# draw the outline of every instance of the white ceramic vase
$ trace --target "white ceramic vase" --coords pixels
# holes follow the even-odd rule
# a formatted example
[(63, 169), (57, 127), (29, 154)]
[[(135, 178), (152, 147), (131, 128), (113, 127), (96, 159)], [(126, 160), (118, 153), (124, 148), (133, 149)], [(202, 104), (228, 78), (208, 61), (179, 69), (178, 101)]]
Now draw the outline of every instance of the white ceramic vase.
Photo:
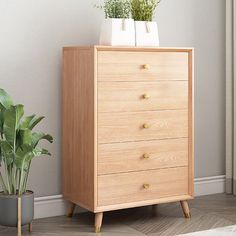
[(159, 46), (159, 36), (157, 23), (152, 21), (153, 22), (143, 21), (135, 21), (135, 26), (136, 42), (136, 46)]
[(135, 31), (134, 20), (132, 19), (122, 19), (108, 18), (110, 19), (105, 19), (102, 25), (100, 35), (100, 42), (99, 40), (100, 45), (121, 46), (135, 46)]

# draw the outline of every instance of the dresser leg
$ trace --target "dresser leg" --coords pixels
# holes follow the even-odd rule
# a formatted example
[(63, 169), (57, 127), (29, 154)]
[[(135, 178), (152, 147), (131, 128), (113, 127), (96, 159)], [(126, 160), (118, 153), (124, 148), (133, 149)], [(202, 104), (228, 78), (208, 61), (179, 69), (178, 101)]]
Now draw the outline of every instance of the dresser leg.
[(101, 213), (95, 213), (95, 233), (100, 233), (101, 229), (102, 222), (103, 216), (103, 212), (99, 212)]
[(180, 201), (181, 206), (184, 214), (185, 218), (189, 218), (187, 219), (191, 218), (191, 214), (189, 208), (188, 203), (185, 199), (184, 201)]
[(69, 202), (68, 206), (67, 217), (72, 217), (73, 216), (74, 210), (76, 206), (77, 205), (71, 202)]

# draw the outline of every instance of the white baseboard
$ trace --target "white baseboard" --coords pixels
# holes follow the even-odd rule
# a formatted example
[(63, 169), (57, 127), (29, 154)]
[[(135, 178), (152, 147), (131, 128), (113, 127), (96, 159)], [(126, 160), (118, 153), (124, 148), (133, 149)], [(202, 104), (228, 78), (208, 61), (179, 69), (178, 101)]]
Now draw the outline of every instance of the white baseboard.
[(66, 202), (63, 198), (62, 195), (53, 195), (55, 196), (51, 196), (41, 197), (35, 198), (35, 204), (34, 202), (35, 210), (34, 217), (35, 219), (42, 218), (50, 217), (55, 216), (65, 215), (67, 206)]
[(195, 194), (195, 196), (210, 195), (210, 194), (223, 193), (225, 192), (225, 175), (222, 175), (218, 176), (208, 177), (200, 178), (196, 178), (194, 182)]
[[(63, 199), (62, 195), (57, 195), (53, 196), (41, 197), (35, 198), (35, 219), (42, 218), (57, 216), (64, 215), (66, 214), (67, 203)], [(196, 178), (194, 182), (195, 192), (195, 196), (209, 195), (212, 194), (221, 193), (225, 192), (225, 177), (226, 176), (222, 175), (221, 176), (217, 176), (200, 178)], [(77, 212), (81, 212), (85, 211), (84, 209), (77, 207)]]

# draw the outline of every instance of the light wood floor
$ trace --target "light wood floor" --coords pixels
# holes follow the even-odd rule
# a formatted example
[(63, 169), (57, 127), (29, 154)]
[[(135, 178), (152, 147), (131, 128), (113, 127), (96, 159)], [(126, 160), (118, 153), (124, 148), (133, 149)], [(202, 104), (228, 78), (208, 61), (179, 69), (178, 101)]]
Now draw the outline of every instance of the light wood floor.
[[(154, 211), (151, 206), (117, 211), (105, 213), (102, 229), (102, 233), (98, 234), (97, 235), (106, 236), (134, 236), (138, 235), (159, 236), (169, 236), (221, 227), (236, 224), (236, 197), (229, 195), (219, 194), (194, 198), (196, 199), (190, 202), (192, 218), (190, 220), (183, 218), (181, 209), (178, 203), (164, 204), (158, 206)], [(63, 235), (68, 236), (83, 236), (96, 235), (93, 230), (94, 214), (86, 212), (74, 216), (71, 219), (64, 216), (37, 220), (34, 221), (32, 234), (27, 233), (27, 227), (23, 227), (23, 235), (30, 235), (34, 236), (38, 235), (59, 236)], [(0, 236), (14, 236), (17, 232), (15, 228), (0, 227)]]

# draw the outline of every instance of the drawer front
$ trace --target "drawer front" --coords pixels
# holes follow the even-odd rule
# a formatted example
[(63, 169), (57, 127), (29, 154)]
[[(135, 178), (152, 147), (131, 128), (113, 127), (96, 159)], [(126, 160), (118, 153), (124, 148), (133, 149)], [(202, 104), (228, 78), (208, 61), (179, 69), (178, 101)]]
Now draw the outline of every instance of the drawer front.
[(107, 51), (98, 52), (98, 66), (97, 64), (98, 81), (145, 81), (168, 80), (188, 80), (188, 52), (133, 52)]
[(115, 113), (98, 113), (98, 142), (101, 143), (123, 142), (130, 141), (134, 141), (149, 140), (171, 138), (175, 138), (188, 137), (188, 110), (168, 110), (164, 111), (135, 112)]
[(98, 176), (98, 206), (104, 206), (108, 205), (125, 203), (141, 201), (161, 198), (166, 197), (182, 195), (188, 194), (188, 167), (179, 167), (177, 168), (169, 168), (165, 169), (155, 170), (136, 172), (124, 173), (120, 174), (106, 175)]
[(188, 138), (183, 138), (181, 139), (170, 139), (162, 140), (146, 141), (134, 142), (122, 143), (102, 144), (98, 145), (98, 175), (117, 173), (153, 169), (167, 168), (171, 167), (186, 166), (188, 165)]
[(157, 110), (162, 109), (187, 109), (188, 105), (188, 81), (162, 81), (158, 82), (98, 82), (98, 112), (108, 112), (131, 111)]

